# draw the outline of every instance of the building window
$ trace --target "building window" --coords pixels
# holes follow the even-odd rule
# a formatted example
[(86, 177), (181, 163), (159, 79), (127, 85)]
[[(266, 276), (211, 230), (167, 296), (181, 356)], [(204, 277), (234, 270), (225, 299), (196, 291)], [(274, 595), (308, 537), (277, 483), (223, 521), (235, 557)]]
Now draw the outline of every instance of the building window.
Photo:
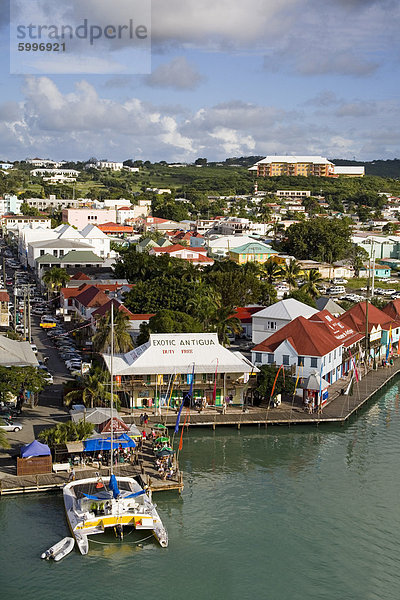
[(260, 363), (262, 362), (262, 357), (261, 353), (255, 353), (255, 362)]
[(289, 355), (283, 355), (282, 358), (283, 365), (289, 365)]
[(311, 368), (316, 368), (318, 365), (318, 359), (313, 357), (311, 357)]
[(298, 356), (298, 366), (304, 366), (305, 364), (305, 357), (303, 356)]
[(268, 364), (272, 364), (274, 361), (274, 354), (272, 353), (268, 353), (267, 358), (267, 360)]
[(44, 250), (40, 250), (40, 256), (42, 256), (46, 253), (45, 252)]

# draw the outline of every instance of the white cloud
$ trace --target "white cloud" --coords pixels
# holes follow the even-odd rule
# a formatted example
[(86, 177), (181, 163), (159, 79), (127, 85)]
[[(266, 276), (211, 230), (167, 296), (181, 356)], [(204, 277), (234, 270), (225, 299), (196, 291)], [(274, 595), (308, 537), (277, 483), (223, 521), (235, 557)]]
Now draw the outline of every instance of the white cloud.
[(153, 71), (152, 74), (145, 78), (147, 85), (154, 87), (173, 88), (181, 90), (193, 90), (201, 83), (204, 78), (196, 69), (194, 66), (189, 63), (185, 57), (181, 56), (182, 57), (177, 57), (168, 63), (162, 64)]
[(202, 107), (193, 112), (180, 106), (155, 105), (133, 97), (118, 101), (104, 97), (90, 84), (84, 80), (77, 82), (72, 90), (64, 92), (48, 77), (28, 77), (23, 88), (24, 100), (18, 103), (5, 103), (0, 106), (0, 154), (9, 159), (37, 155), (51, 156), (55, 158), (84, 159), (94, 155), (105, 156), (118, 160), (130, 157), (158, 160), (192, 160), (198, 156), (206, 156), (210, 159), (222, 159), (229, 155), (307, 153), (335, 156), (371, 158), (398, 155), (400, 150), (398, 128), (392, 125), (400, 120), (400, 105), (398, 101), (342, 100), (328, 92), (303, 104), (300, 110), (285, 110), (273, 106), (233, 101)]

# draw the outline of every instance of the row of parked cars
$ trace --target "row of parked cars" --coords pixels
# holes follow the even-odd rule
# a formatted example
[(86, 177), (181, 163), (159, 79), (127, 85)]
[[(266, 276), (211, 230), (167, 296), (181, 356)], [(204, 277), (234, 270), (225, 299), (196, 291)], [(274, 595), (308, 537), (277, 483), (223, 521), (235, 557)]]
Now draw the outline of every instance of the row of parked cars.
[[(54, 323), (56, 323), (56, 326), (48, 330), (47, 333), (48, 337), (52, 340), (58, 351), (61, 359), (63, 360), (67, 368), (71, 373), (81, 371), (82, 367), (82, 357), (80, 352), (76, 347), (72, 338), (64, 329), (56, 317), (52, 317)], [(49, 322), (45, 315), (42, 319), (42, 321)]]

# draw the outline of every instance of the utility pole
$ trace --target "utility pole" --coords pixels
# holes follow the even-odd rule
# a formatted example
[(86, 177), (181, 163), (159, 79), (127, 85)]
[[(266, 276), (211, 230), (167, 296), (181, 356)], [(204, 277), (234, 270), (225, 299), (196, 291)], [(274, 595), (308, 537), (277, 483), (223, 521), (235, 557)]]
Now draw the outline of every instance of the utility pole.
[(17, 297), (16, 278), (16, 272), (14, 272), (14, 331), (16, 331), (17, 322)]
[(31, 315), (30, 296), (30, 286), (28, 283), (27, 290), (27, 309), (28, 311), (27, 315), (28, 319), (28, 340), (30, 344), (32, 340), (31, 335)]
[(26, 335), (27, 317), (26, 305), (27, 299), (27, 292), (25, 287), (24, 290), (24, 297), (23, 316), (23, 337), (26, 342)]

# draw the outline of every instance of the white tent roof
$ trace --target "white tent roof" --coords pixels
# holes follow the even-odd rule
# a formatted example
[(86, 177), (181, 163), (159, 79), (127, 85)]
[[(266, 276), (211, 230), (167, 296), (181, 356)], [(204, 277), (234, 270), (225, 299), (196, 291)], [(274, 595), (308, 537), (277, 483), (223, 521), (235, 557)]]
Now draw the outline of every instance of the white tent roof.
[(108, 239), (108, 236), (96, 226), (92, 224), (87, 224), (80, 232), (80, 234), (85, 238), (93, 239), (103, 238)]
[[(258, 369), (238, 353), (238, 355), (225, 348), (220, 344), (216, 333), (183, 333), (179, 334), (151, 334), (150, 339), (147, 343), (124, 355), (115, 355), (113, 359), (113, 369), (114, 375), (178, 374), (190, 374), (194, 368), (195, 373), (214, 373), (217, 368), (217, 373), (247, 373), (258, 372)], [(110, 371), (110, 356), (104, 353), (103, 358)]]
[(10, 367), (14, 366), (18, 367), (29, 366), (38, 366), (38, 362), (29, 342), (21, 342), (10, 339), (4, 336), (0, 335), (0, 366)]
[(256, 313), (252, 316), (255, 317), (272, 318), (286, 320), (292, 320), (300, 316), (308, 318), (317, 313), (318, 310), (300, 302), (293, 298), (289, 298), (280, 301)]
[[(86, 409), (86, 415), (84, 410), (71, 410), (70, 412), (72, 421), (77, 422), (85, 419), (88, 422), (92, 423), (96, 425), (103, 423), (111, 418), (111, 409), (106, 407), (95, 407), (97, 408)], [(113, 414), (114, 418), (120, 418), (119, 413), (114, 409)]]

